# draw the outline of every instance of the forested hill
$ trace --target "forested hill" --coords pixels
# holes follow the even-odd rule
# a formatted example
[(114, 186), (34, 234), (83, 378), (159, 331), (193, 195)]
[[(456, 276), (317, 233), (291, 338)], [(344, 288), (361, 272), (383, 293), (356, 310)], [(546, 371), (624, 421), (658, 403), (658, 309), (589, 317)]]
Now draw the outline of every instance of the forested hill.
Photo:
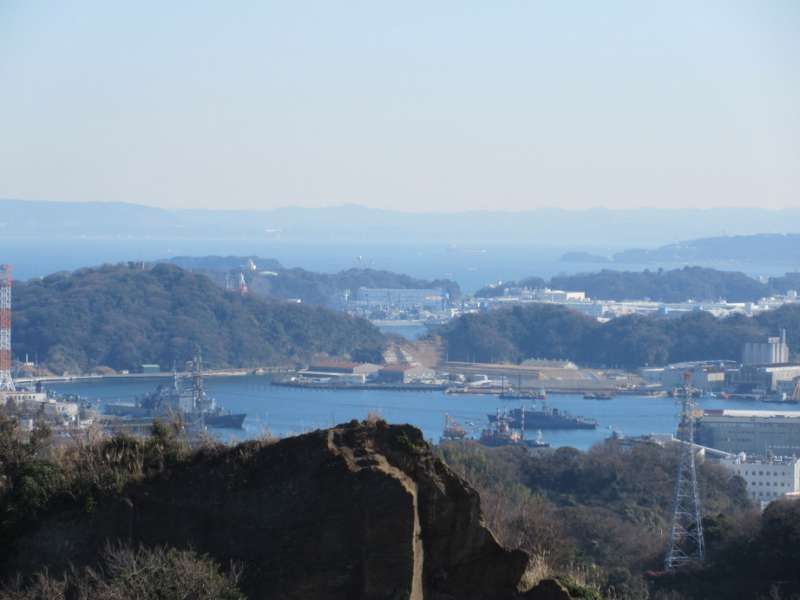
[(475, 293), (479, 297), (501, 296), (505, 288), (521, 286), (542, 287), (546, 285), (550, 288), (573, 291), (585, 291), (589, 297), (601, 300), (622, 300), (645, 299), (662, 302), (681, 302), (689, 300), (705, 301), (723, 299), (732, 302), (749, 302), (775, 294), (781, 294), (800, 285), (800, 274), (788, 273), (782, 277), (774, 277), (763, 283), (741, 272), (725, 271), (700, 267), (686, 267), (679, 269), (635, 272), (604, 269), (598, 272), (572, 275), (555, 276), (548, 282), (534, 276), (517, 282), (506, 282), (501, 285), (488, 286)]
[(686, 267), (681, 269), (634, 272), (603, 270), (596, 273), (552, 277), (550, 286), (554, 289), (585, 291), (592, 298), (616, 301), (648, 298), (655, 301), (666, 302), (682, 302), (690, 299), (699, 300), (713, 300), (722, 298), (732, 302), (755, 301), (770, 294), (770, 286), (739, 272), (731, 272), (699, 267)]
[[(219, 285), (224, 286), (228, 273), (241, 270), (251, 291), (257, 295), (279, 299), (301, 299), (304, 303), (325, 306), (333, 306), (344, 291), (349, 290), (355, 292), (359, 287), (378, 288), (408, 288), (441, 289), (449, 293), (451, 298), (456, 299), (462, 294), (456, 282), (446, 279), (426, 280), (388, 271), (365, 268), (353, 268), (335, 273), (320, 273), (298, 268), (286, 268), (273, 259), (254, 257), (227, 257), (210, 256), (201, 258), (189, 257), (176, 257), (165, 261), (207, 275)], [(245, 268), (249, 259), (257, 266), (254, 271)]]
[(751, 318), (741, 315), (719, 319), (704, 311), (697, 311), (678, 318), (631, 316), (620, 317), (602, 324), (591, 318), (558, 305), (546, 304), (532, 304), (497, 310), (483, 314), (468, 314), (452, 321), (440, 329), (450, 360), (477, 362), (517, 362), (530, 358), (568, 359), (582, 365), (630, 368), (661, 365), (675, 362), (709, 359), (740, 359), (743, 342), (762, 339), (768, 335), (775, 335), (784, 327), (787, 331), (791, 354), (800, 353), (800, 306), (787, 305)]
[(191, 358), (195, 344), (200, 347), (207, 365), (213, 368), (265, 365), (305, 359), (316, 353), (375, 359), (385, 343), (382, 334), (366, 320), (353, 318), (318, 307), (272, 301), (225, 291), (205, 276), (162, 263), (146, 270), (139, 265), (127, 264), (101, 267), (51, 275), (42, 279), (15, 284), (13, 338), (15, 357), (36, 356), (54, 371), (82, 372), (103, 365), (118, 369), (137, 369), (142, 363), (157, 363), (167, 367)]

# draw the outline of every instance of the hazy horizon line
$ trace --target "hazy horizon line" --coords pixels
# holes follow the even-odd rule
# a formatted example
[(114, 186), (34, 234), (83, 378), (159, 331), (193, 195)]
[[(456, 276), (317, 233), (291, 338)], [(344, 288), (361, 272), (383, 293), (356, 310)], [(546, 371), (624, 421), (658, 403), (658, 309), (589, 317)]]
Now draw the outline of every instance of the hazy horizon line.
[(288, 204), (262, 208), (233, 208), (213, 207), (179, 208), (150, 204), (140, 201), (110, 200), (85, 200), (26, 198), (1, 196), (0, 201), (7, 202), (23, 202), (37, 204), (57, 203), (64, 204), (134, 206), (176, 213), (185, 212), (215, 212), (262, 213), (292, 209), (313, 211), (317, 210), (355, 208), (387, 213), (431, 215), (498, 214), (522, 214), (540, 211), (548, 211), (568, 213), (592, 212), (596, 211), (617, 212), (659, 211), (670, 212), (709, 212), (717, 210), (755, 211), (775, 213), (787, 211), (800, 211), (800, 207), (775, 207), (751, 205), (746, 206), (730, 205), (719, 205), (695, 207), (653, 206), (625, 207), (594, 206), (582, 207), (568, 207), (548, 205), (515, 210), (502, 209), (432, 210), (405, 210), (398, 208), (385, 208), (357, 202), (346, 202), (313, 206), (313, 205)]

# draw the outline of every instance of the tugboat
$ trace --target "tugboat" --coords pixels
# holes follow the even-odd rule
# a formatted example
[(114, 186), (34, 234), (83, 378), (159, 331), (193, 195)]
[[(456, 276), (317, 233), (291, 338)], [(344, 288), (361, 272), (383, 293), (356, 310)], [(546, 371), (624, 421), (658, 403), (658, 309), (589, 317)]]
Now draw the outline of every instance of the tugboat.
[(443, 433), (440, 442), (453, 441), (463, 441), (467, 436), (467, 432), (461, 424), (447, 414), (445, 414), (445, 421)]
[[(512, 427), (525, 430), (548, 429), (596, 429), (598, 425), (597, 420), (573, 415), (555, 408), (549, 408), (543, 403), (542, 409), (538, 410), (534, 407), (528, 408), (524, 407), (512, 409), (508, 415)], [(488, 414), (489, 419), (492, 423), (497, 420), (497, 415)]]
[(480, 443), (486, 446), (493, 447), (516, 445), (522, 443), (522, 437), (520, 433), (511, 428), (510, 420), (505, 412), (498, 410), (493, 420), (490, 416), (490, 423), (489, 427), (483, 430), (479, 439)]
[(550, 444), (545, 441), (543, 437), (541, 429), (537, 432), (537, 436), (535, 440), (527, 440), (524, 442), (528, 447), (535, 448), (549, 448)]
[(157, 417), (178, 417), (191, 424), (218, 428), (241, 429), (247, 414), (233, 414), (219, 406), (214, 398), (205, 393), (202, 372), (202, 360), (198, 352), (191, 364), (191, 373), (187, 375), (175, 372), (172, 385), (161, 384), (151, 393), (133, 403), (108, 403), (104, 409), (107, 414), (119, 416), (152, 418)]
[(540, 429), (535, 440), (524, 440), (524, 428), (519, 432), (512, 426), (512, 422), (505, 411), (498, 410), (495, 416), (495, 420), (491, 423), (489, 427), (483, 430), (479, 439), (480, 443), (489, 447), (514, 446), (523, 446), (534, 449), (539, 448), (549, 448), (550, 444), (545, 442)]

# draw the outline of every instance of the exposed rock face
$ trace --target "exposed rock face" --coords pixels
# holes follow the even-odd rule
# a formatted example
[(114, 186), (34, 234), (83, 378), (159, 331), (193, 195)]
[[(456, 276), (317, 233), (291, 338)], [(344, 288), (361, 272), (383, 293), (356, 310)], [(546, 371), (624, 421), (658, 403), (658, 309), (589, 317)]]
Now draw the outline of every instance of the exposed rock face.
[(199, 456), (164, 479), (148, 481), (130, 487), (123, 498), (108, 502), (92, 514), (63, 513), (43, 523), (38, 532), (19, 543), (17, 567), (63, 568), (68, 561), (78, 565), (90, 563), (106, 543), (122, 539), (152, 545), (190, 546), (226, 565), (231, 559), (245, 565), (242, 587), (251, 599), (406, 599), (411, 600), (549, 598), (557, 596), (538, 594), (536, 589), (521, 595), (518, 585), (529, 560), (524, 552), (504, 549), (484, 525), (477, 493), (432, 454), (419, 431), (413, 427), (351, 423), (268, 444), (248, 443), (217, 453)]

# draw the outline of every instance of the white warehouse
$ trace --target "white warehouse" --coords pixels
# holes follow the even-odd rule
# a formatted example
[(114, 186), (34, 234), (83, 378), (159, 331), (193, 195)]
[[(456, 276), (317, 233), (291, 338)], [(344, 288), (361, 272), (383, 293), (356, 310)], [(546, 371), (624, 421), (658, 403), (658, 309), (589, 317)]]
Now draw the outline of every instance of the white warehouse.
[(745, 453), (741, 453), (737, 457), (723, 459), (719, 462), (746, 481), (748, 495), (755, 502), (767, 503), (789, 494), (797, 494), (800, 490), (800, 459), (793, 457), (758, 460), (748, 459)]

